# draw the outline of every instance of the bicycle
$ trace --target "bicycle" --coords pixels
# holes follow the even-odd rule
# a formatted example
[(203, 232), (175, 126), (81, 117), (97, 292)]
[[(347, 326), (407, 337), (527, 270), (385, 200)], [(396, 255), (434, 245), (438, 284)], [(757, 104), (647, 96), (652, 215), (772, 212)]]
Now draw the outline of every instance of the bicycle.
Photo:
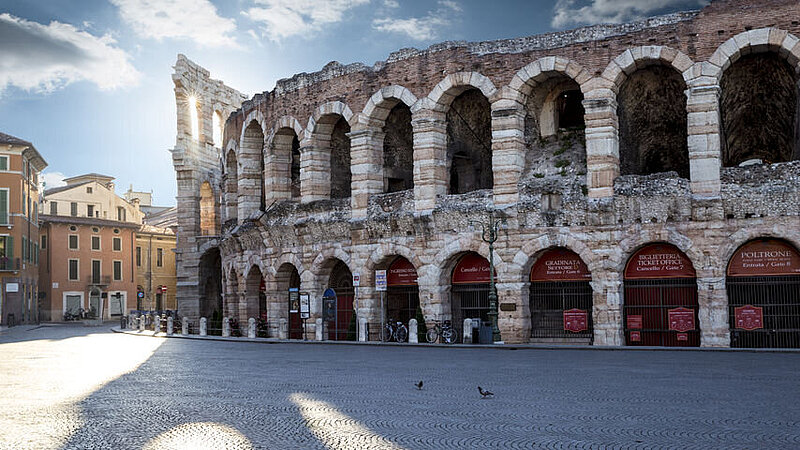
[(389, 320), (386, 324), (384, 329), (382, 338), (383, 342), (388, 342), (393, 339), (397, 342), (406, 342), (408, 338), (408, 329), (402, 322), (398, 321), (395, 322), (396, 326), (393, 327), (392, 324), (393, 320)]
[(433, 343), (441, 338), (441, 342), (448, 344), (452, 344), (456, 342), (458, 337), (458, 333), (453, 327), (451, 321), (447, 320), (443, 321), (437, 321), (432, 328), (427, 331), (426, 336), (427, 343)]

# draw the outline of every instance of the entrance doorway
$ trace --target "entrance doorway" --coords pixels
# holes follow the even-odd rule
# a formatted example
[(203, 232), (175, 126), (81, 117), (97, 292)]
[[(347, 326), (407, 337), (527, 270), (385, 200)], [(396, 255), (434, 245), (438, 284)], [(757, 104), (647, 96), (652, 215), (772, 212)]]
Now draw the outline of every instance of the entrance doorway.
[(94, 319), (102, 319), (102, 301), (100, 289), (94, 288), (90, 291), (89, 306), (88, 317)]
[[(301, 317), (299, 305), (299, 299), (300, 277), (298, 271), (294, 265), (287, 263), (281, 266), (276, 275), (277, 288), (280, 295), (280, 299), (285, 302), (284, 304), (287, 309), (288, 319), (288, 335), (289, 339), (303, 339), (303, 323)], [(298, 304), (296, 306), (293, 301), (296, 296)]]
[(593, 334), (592, 329), (592, 289), (590, 285), (591, 275), (586, 265), (577, 254), (565, 248), (555, 248), (546, 251), (538, 258), (531, 271), (530, 282), (531, 340), (535, 342), (591, 343)]
[(664, 243), (648, 244), (634, 253), (628, 261), (624, 275), (624, 313), (626, 346), (646, 346), (695, 347), (700, 345), (700, 336), (697, 324), (698, 301), (695, 269), (686, 255), (673, 245)]
[(731, 347), (744, 348), (800, 348), (800, 252), (792, 245), (784, 241), (776, 239), (758, 239), (746, 243), (735, 252), (728, 265), (726, 285), (729, 305), (729, 319), (731, 334)]
[[(417, 282), (417, 273), (413, 265), (405, 257), (397, 257), (392, 263), (387, 271), (386, 314), (385, 321), (399, 321), (407, 326), (410, 320), (422, 315), (420, 310), (419, 297), (419, 290)], [(418, 325), (424, 326), (424, 320)]]
[(354, 306), (354, 288), (352, 282), (352, 274), (346, 264), (338, 260), (331, 273), (329, 283), (329, 289), (332, 289), (335, 294), (335, 307), (328, 319), (328, 340), (348, 340), (352, 341), (356, 340), (356, 322)]
[[(465, 318), (478, 319), (482, 322), (489, 321), (489, 302), (488, 298), (489, 290), (489, 261), (477, 253), (469, 252), (462, 256), (454, 268), (452, 276), (451, 303), (453, 327), (458, 331), (459, 336), (463, 336), (463, 323)], [(475, 321), (472, 326), (475, 327)]]

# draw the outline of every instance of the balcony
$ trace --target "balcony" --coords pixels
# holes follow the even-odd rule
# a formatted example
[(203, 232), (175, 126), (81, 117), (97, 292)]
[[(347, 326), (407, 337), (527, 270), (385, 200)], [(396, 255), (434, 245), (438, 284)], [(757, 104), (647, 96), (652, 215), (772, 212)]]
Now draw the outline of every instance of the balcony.
[(86, 279), (86, 284), (101, 287), (108, 286), (111, 282), (111, 276), (99, 276), (89, 275)]
[(0, 272), (15, 271), (20, 271), (20, 258), (14, 258), (0, 257)]

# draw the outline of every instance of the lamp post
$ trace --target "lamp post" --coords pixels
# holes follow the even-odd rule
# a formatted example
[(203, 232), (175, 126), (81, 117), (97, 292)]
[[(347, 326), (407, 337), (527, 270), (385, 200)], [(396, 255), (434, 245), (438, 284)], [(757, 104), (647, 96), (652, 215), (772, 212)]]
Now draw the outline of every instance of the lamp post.
[(482, 231), (481, 237), (483, 241), (489, 244), (489, 260), (490, 284), (488, 297), (490, 310), (488, 314), (492, 324), (492, 330), (493, 342), (500, 342), (501, 338), (500, 331), (498, 327), (498, 300), (496, 288), (494, 280), (494, 267), (493, 263), (494, 243), (498, 238), (498, 230), (503, 220), (494, 218), (494, 211), (490, 211), (488, 222), (476, 221), (470, 221), (471, 224), (480, 224)]

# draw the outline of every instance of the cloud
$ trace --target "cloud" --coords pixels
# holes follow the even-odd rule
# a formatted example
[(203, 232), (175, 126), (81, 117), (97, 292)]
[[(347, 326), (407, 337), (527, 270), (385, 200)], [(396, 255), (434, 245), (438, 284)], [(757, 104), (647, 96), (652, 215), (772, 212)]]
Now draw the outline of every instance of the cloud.
[(63, 173), (59, 172), (54, 172), (46, 171), (41, 173), (39, 180), (40, 180), (40, 186), (41, 190), (54, 188), (64, 186), (66, 185), (65, 178), (68, 178)]
[(384, 7), (389, 8), (395, 9), (400, 7), (399, 2), (395, 0), (384, 0)]
[(591, 0), (589, 4), (582, 6), (576, 6), (576, 0), (558, 0), (554, 9), (555, 14), (551, 22), (552, 26), (558, 28), (574, 24), (621, 23), (636, 20), (666, 9), (683, 7), (694, 8), (703, 6), (709, 3), (709, 0), (661, 0), (657, 1), (647, 0)]
[(165, 38), (184, 39), (189, 39), (204, 47), (226, 47), (239, 48), (238, 44), (232, 33), (236, 31), (236, 24), (233, 19), (220, 17), (217, 13), (216, 7), (208, 0), (109, 0), (119, 8), (120, 15), (124, 21), (130, 25), (137, 34), (143, 37), (161, 40)]
[(413, 39), (419, 41), (423, 41), (436, 39), (441, 28), (449, 26), (454, 13), (458, 13), (462, 12), (462, 8), (457, 2), (450, 0), (440, 0), (438, 3), (439, 7), (436, 10), (430, 11), (423, 17), (414, 17), (405, 19), (393, 18), (382, 18), (373, 20), (372, 27), (376, 30), (386, 32), (404, 34)]
[(261, 6), (253, 7), (241, 13), (255, 22), (261, 22), (263, 35), (274, 41), (279, 41), (284, 38), (296, 35), (306, 35), (318, 31), (325, 25), (341, 22), (346, 11), (370, 2), (369, 0), (255, 0), (256, 4)]
[(109, 35), (98, 37), (76, 28), (72, 25), (53, 21), (47, 26), (4, 13), (0, 17), (0, 93), (9, 86), (15, 86), (24, 90), (42, 92), (50, 92), (76, 81), (87, 80), (97, 85), (100, 89), (108, 90), (137, 84), (141, 75), (130, 62), (130, 55), (114, 45), (116, 41)]

